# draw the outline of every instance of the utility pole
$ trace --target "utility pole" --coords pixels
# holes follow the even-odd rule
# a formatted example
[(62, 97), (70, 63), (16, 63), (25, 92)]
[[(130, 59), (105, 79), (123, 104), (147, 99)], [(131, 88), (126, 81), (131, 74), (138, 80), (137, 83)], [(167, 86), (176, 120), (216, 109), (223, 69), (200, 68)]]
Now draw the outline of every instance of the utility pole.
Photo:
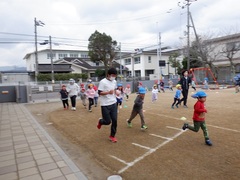
[(122, 75), (123, 77), (122, 68), (122, 63), (121, 50), (121, 42), (119, 43), (120, 57), (120, 71), (121, 81), (122, 83)]
[(190, 51), (189, 53), (190, 49), (190, 26), (189, 13), (190, 15), (189, 10), (189, 4), (190, 6), (189, 1), (190, 0), (186, 0), (187, 2), (186, 6), (187, 4), (187, 70), (191, 69), (190, 68)]
[(36, 20), (36, 16), (34, 19), (34, 26), (35, 40), (35, 82), (37, 83), (38, 68), (38, 54), (37, 39), (37, 26), (44, 26), (45, 24), (43, 22), (39, 21)]
[(52, 43), (51, 36), (49, 36), (50, 52), (51, 66), (51, 75), (52, 83), (54, 83), (54, 73), (53, 60), (52, 46)]

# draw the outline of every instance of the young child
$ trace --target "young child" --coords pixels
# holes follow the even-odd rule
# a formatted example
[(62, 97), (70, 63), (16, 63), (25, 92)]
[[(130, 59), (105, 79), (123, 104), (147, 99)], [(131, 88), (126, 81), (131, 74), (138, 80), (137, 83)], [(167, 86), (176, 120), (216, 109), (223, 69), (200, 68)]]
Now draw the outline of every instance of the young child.
[(173, 82), (170, 78), (168, 82), (169, 90), (173, 91), (173, 87), (172, 89), (173, 85)]
[(198, 99), (194, 106), (194, 110), (193, 119), (194, 126), (190, 126), (188, 123), (184, 123), (183, 127), (182, 128), (183, 130), (188, 129), (195, 132), (198, 132), (200, 128), (204, 131), (203, 132), (205, 140), (206, 145), (211, 146), (212, 146), (212, 143), (209, 138), (208, 132), (205, 121), (205, 113), (207, 113), (207, 111), (205, 107), (204, 103), (206, 100), (207, 94), (203, 91), (199, 91), (191, 97), (196, 98)]
[(88, 96), (89, 104), (88, 111), (91, 112), (92, 112), (92, 105), (94, 105), (94, 100), (95, 90), (93, 88), (93, 84), (89, 84), (88, 87), (87, 91), (86, 92), (87, 98)]
[(127, 84), (127, 85), (124, 91), (126, 98), (126, 102), (129, 98), (130, 93), (131, 94), (130, 84)]
[(98, 89), (96, 85), (95, 84), (93, 88), (95, 91), (94, 100), (94, 104), (96, 108), (97, 107), (99, 95), (98, 93)]
[(62, 85), (62, 88), (59, 93), (60, 93), (62, 102), (64, 109), (65, 110), (69, 108), (68, 99), (68, 93), (66, 89), (66, 85)]
[(196, 90), (196, 85), (194, 79), (192, 79), (192, 84), (191, 82), (192, 87), (194, 90), (195, 92)]
[(81, 100), (84, 107), (86, 108), (86, 102), (87, 96), (85, 92), (85, 88), (81, 88), (79, 95)]
[(177, 89), (174, 97), (174, 101), (171, 107), (173, 110), (174, 108), (175, 102), (176, 104), (177, 109), (179, 107), (177, 106), (181, 103), (180, 99), (181, 93), (181, 86), (182, 85), (178, 84), (176, 86)]
[(118, 84), (117, 87), (116, 92), (117, 106), (117, 108), (119, 104), (119, 108), (122, 109), (122, 103), (124, 95), (123, 87), (122, 84)]
[(155, 102), (158, 98), (158, 91), (156, 83), (153, 87), (152, 92), (152, 103)]
[(161, 89), (164, 93), (165, 92), (164, 88), (164, 84), (163, 80), (160, 80), (160, 91)]
[(129, 119), (127, 119), (127, 123), (128, 127), (132, 127), (132, 125), (131, 121), (135, 118), (137, 114), (139, 114), (141, 119), (141, 130), (146, 130), (148, 128), (145, 124), (143, 112), (143, 107), (144, 99), (146, 91), (145, 88), (141, 87), (140, 86), (138, 93), (138, 94), (134, 102), (134, 105), (132, 110), (131, 115)]

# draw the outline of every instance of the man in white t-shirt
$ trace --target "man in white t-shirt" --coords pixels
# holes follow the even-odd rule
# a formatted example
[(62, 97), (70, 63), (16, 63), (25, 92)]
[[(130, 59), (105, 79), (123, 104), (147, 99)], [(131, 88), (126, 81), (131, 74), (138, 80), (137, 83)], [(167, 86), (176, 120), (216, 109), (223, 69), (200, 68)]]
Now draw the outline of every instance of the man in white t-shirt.
[(98, 123), (97, 128), (100, 129), (102, 125), (110, 125), (111, 123), (111, 129), (109, 139), (113, 142), (117, 142), (117, 140), (115, 136), (117, 129), (117, 109), (115, 92), (116, 88), (116, 81), (115, 79), (117, 75), (117, 70), (114, 68), (110, 68), (107, 73), (107, 77), (101, 80), (99, 84), (98, 91), (98, 92), (100, 96), (100, 101), (102, 116), (102, 118), (100, 118)]

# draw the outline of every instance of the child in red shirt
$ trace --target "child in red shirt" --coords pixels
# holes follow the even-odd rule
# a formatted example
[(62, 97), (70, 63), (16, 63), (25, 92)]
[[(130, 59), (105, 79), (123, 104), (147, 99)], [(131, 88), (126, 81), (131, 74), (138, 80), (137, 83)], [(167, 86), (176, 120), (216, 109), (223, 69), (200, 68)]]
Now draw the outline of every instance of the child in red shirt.
[(200, 126), (203, 131), (204, 136), (206, 145), (212, 146), (212, 143), (209, 138), (208, 132), (205, 121), (205, 113), (207, 113), (207, 111), (205, 107), (204, 103), (206, 100), (206, 98), (207, 94), (205, 92), (201, 91), (200, 91), (195, 94), (191, 96), (194, 98), (196, 98), (199, 100), (195, 103), (194, 108), (193, 120), (194, 126), (190, 126), (188, 123), (184, 123), (183, 127), (181, 128), (184, 130), (188, 128), (190, 130), (195, 131), (193, 132), (198, 132), (200, 128)]

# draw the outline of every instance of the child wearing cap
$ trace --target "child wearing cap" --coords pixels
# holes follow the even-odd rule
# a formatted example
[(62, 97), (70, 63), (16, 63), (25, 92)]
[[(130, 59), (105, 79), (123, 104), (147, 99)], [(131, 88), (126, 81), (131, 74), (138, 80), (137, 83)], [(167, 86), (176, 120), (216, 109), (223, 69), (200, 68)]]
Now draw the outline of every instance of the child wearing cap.
[(127, 101), (129, 98), (130, 93), (131, 94), (130, 84), (127, 84), (127, 85), (124, 91), (126, 98)]
[(86, 108), (86, 101), (87, 97), (85, 88), (81, 88), (80, 92), (79, 93), (80, 98), (84, 107)]
[(68, 99), (68, 93), (66, 89), (66, 85), (62, 85), (62, 88), (59, 93), (61, 96), (61, 98), (64, 109), (65, 110), (69, 108)]
[(177, 89), (174, 97), (174, 101), (171, 107), (173, 110), (174, 108), (174, 104), (178, 109), (178, 105), (182, 102), (180, 101), (181, 93), (181, 86), (182, 85), (178, 84), (176, 86)]
[(86, 92), (87, 98), (88, 96), (89, 104), (88, 111), (91, 112), (92, 112), (92, 105), (94, 105), (94, 101), (95, 91), (93, 88), (93, 84), (89, 84), (88, 87), (87, 91)]
[(158, 98), (158, 91), (156, 83), (153, 87), (152, 92), (152, 103), (155, 102)]
[(140, 86), (138, 93), (138, 94), (134, 102), (134, 105), (129, 119), (127, 119), (127, 123), (128, 127), (132, 128), (132, 124), (131, 122), (139, 113), (141, 120), (141, 130), (146, 130), (148, 128), (145, 124), (143, 112), (143, 107), (144, 99), (146, 92), (145, 88), (141, 87)]
[(207, 95), (204, 91), (200, 91), (193, 95), (192, 96), (192, 97), (197, 99), (197, 101), (194, 106), (194, 110), (193, 119), (194, 126), (190, 126), (188, 123), (184, 123), (183, 127), (182, 128), (183, 130), (188, 129), (195, 132), (198, 132), (200, 128), (202, 129), (204, 136), (206, 145), (211, 146), (212, 146), (212, 143), (209, 138), (208, 132), (205, 121), (205, 113), (207, 113), (207, 111), (205, 107), (204, 103), (206, 100)]
[(124, 95), (123, 87), (122, 84), (118, 84), (117, 86), (116, 93), (117, 107), (119, 106), (120, 109), (122, 109), (122, 103)]

